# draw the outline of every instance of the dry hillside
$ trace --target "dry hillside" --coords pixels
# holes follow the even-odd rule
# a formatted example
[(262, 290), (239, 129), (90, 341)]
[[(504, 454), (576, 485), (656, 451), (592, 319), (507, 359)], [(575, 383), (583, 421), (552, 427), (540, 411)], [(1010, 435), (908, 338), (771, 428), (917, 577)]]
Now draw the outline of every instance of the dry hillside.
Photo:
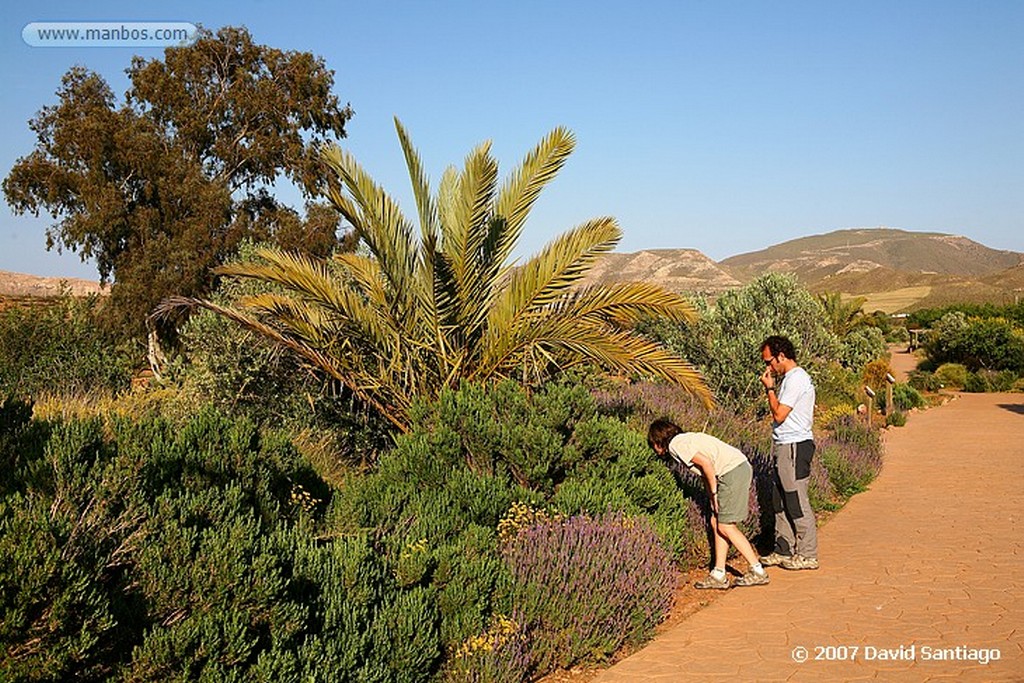
[(881, 228), (861, 228), (837, 231), (793, 240), (758, 251), (731, 257), (717, 263), (693, 249), (668, 249), (609, 255), (600, 262), (588, 282), (651, 281), (681, 292), (717, 293), (738, 286), (768, 272), (792, 273), (813, 292), (829, 291), (866, 298), (865, 310), (880, 310), (892, 313), (959, 302), (1010, 303), (1024, 294), (1024, 253), (992, 249), (962, 236)]
[(629, 253), (611, 253), (600, 259), (584, 281), (584, 284), (635, 281), (653, 282), (673, 291), (716, 293), (740, 286), (740, 282), (722, 269), (712, 260), (699, 251), (692, 249), (658, 249)]
[(4, 271), (0, 271), (0, 309), (12, 303), (31, 303), (54, 298), (60, 295), (65, 290), (74, 295), (105, 294), (108, 290), (101, 287), (98, 282), (75, 278), (59, 278), (47, 277)]

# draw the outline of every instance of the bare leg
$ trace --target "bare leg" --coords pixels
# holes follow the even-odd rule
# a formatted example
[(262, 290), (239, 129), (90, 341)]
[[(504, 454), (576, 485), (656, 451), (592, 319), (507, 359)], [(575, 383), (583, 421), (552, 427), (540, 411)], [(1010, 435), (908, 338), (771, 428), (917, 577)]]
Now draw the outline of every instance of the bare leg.
[[(714, 522), (716, 533), (716, 553), (717, 555), (719, 544), (719, 538), (726, 550), (730, 542), (744, 558), (750, 566), (757, 564), (760, 560), (757, 554), (741, 530), (734, 524), (726, 524)], [(724, 567), (724, 558), (722, 561)]]
[(711, 525), (714, 532), (714, 545), (713, 564), (714, 568), (723, 571), (725, 570), (727, 556), (729, 543), (729, 538), (722, 533), (722, 526), (731, 526), (738, 531), (734, 525), (719, 525), (716, 517), (712, 514), (711, 519)]

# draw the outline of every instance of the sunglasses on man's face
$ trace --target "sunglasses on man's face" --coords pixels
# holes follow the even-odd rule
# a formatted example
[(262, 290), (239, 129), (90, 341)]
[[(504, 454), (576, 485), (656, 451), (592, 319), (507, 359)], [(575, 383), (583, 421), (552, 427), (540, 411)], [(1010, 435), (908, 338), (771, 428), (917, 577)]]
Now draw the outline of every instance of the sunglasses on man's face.
[(767, 366), (767, 365), (771, 365), (773, 362), (777, 360), (777, 356), (773, 356), (767, 359), (763, 359), (764, 364)]

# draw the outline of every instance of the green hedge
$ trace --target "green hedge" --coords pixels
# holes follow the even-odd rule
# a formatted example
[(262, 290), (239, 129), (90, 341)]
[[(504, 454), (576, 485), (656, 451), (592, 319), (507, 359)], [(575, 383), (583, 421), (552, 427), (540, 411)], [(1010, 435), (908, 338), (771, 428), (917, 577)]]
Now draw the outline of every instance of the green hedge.
[(3, 409), (3, 464), (7, 472), (0, 501), (0, 669), (13, 680), (39, 681), (84, 680), (424, 680), (438, 670), (441, 657), (440, 615), (433, 593), (420, 585), (401, 586), (372, 535), (356, 533), (331, 540), (318, 540), (318, 518), (330, 503), (331, 492), (280, 434), (259, 432), (251, 423), (204, 411), (181, 427), (153, 417), (136, 423), (115, 419), (45, 423), (31, 422), (25, 406), (7, 402)]
[(28, 306), (16, 306), (0, 312), (0, 396), (13, 395), (25, 398), (48, 394), (79, 394), (104, 389), (114, 392), (128, 388), (133, 370), (146, 362), (143, 345), (119, 339), (100, 323), (99, 312), (102, 302), (98, 296), (79, 298), (66, 294), (50, 302)]

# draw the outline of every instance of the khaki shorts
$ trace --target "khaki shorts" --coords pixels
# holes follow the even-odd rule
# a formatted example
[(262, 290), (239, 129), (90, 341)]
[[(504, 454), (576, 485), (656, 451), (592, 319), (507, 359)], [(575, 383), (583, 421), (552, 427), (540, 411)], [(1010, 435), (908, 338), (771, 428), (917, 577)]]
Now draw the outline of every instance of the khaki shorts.
[(752, 469), (749, 462), (744, 462), (718, 477), (718, 498), (719, 512), (717, 519), (719, 523), (728, 524), (736, 524), (745, 520), (749, 513), (749, 495), (752, 478)]

